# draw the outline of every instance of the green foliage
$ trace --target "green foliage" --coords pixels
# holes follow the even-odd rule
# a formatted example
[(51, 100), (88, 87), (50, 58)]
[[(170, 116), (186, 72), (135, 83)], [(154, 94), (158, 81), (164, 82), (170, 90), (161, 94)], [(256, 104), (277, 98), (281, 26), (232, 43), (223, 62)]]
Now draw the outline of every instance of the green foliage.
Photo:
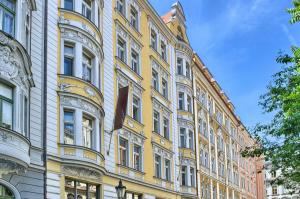
[[(273, 113), (274, 115), (270, 123), (266, 124), (259, 124), (253, 129), (253, 134), (257, 141), (257, 145), (255, 146), (247, 147), (242, 153), (243, 156), (248, 157), (255, 157), (264, 156), (267, 162), (270, 162), (272, 166), (270, 171), (281, 170), (281, 175), (271, 182), (272, 184), (283, 185), (297, 193), (300, 193), (300, 49), (294, 46), (291, 46), (292, 55), (285, 54), (281, 53), (276, 60), (279, 64), (283, 65), (281, 71), (273, 75), (273, 81), (267, 86), (267, 93), (261, 96), (259, 104), (266, 113)], [(288, 9), (288, 11), (291, 15), (291, 23), (300, 22), (300, 0), (294, 0), (294, 8)]]

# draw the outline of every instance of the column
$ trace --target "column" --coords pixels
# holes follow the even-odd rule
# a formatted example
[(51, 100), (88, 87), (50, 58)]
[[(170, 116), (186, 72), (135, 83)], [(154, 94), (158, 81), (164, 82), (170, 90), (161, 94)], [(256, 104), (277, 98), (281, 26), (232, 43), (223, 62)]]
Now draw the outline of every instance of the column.
[(94, 69), (94, 74), (92, 74), (94, 79), (93, 83), (99, 90), (100, 88), (100, 82), (99, 84), (100, 80), (99, 82), (100, 78), (100, 74), (99, 73), (100, 69), (98, 56), (95, 56), (93, 65)]
[(75, 127), (77, 127), (73, 130), (75, 130), (74, 135), (75, 133), (75, 145), (81, 146), (83, 145), (82, 128), (82, 111), (80, 109), (76, 109), (75, 114)]
[(211, 196), (210, 198), (213, 199), (213, 183), (211, 178), (210, 180), (210, 190), (211, 194), (210, 192)]
[(74, 70), (75, 68), (74, 72), (75, 71), (74, 75), (79, 78), (82, 78), (82, 44), (80, 43), (76, 43), (75, 48), (75, 65), (74, 68), (75, 66)]
[(99, 152), (101, 152), (100, 147), (101, 146), (100, 141), (101, 143), (100, 135), (101, 131), (99, 127), (100, 127), (99, 123), (99, 119), (97, 117), (95, 120), (95, 134), (94, 139), (96, 139), (92, 142), (94, 142), (95, 150)]

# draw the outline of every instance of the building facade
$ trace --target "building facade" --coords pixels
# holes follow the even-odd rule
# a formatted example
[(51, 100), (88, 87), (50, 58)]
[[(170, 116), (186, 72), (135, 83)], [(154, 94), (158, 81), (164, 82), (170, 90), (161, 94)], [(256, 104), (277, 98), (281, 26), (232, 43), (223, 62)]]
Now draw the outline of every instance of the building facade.
[(299, 194), (299, 190), (298, 192), (294, 192), (297, 190), (290, 190), (286, 188), (286, 187), (282, 185), (278, 186), (279, 185), (273, 185), (271, 182), (277, 178), (281, 175), (281, 171), (280, 170), (272, 171), (272, 166), (268, 161), (266, 164), (265, 177), (265, 181), (266, 187), (265, 194), (267, 199), (298, 199), (300, 198)]
[[(0, 17), (3, 22), (0, 26), (0, 87), (0, 130), (1, 134), (0, 161), (0, 198), (49, 198), (84, 199), (117, 198), (115, 187), (121, 178), (126, 188), (126, 199), (171, 199), (175, 198), (236, 199), (254, 199), (259, 198), (257, 183), (264, 179), (257, 177), (257, 160), (241, 158), (239, 151), (254, 142), (239, 119), (235, 114), (233, 105), (191, 46), (186, 33), (185, 14), (179, 1), (171, 6), (171, 11), (161, 18), (147, 0), (0, 0)], [(129, 86), (127, 112), (122, 129), (112, 131), (119, 88)]]

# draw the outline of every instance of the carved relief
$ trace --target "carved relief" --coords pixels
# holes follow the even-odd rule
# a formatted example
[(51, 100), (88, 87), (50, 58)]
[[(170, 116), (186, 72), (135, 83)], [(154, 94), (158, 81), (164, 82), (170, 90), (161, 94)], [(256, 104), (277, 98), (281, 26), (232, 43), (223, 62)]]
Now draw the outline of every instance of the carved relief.
[(102, 176), (101, 172), (95, 170), (95, 169), (84, 167), (67, 166), (63, 166), (62, 169), (65, 175), (68, 176), (76, 176), (78, 178), (83, 177), (81, 178), (86, 178), (98, 180), (102, 180)]
[(26, 173), (26, 169), (25, 167), (14, 162), (2, 159), (0, 159), (0, 177), (2, 177), (2, 175), (12, 174), (23, 175)]

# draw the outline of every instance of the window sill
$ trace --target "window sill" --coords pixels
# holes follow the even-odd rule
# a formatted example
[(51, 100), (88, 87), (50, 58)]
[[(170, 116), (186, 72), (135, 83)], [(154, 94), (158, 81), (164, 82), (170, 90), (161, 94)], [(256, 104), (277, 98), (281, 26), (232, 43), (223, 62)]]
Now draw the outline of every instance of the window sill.
[(171, 145), (172, 143), (172, 141), (170, 139), (166, 138), (159, 133), (160, 132), (153, 131), (151, 132), (158, 136), (162, 139), (164, 139), (164, 141), (169, 142)]
[[(134, 74), (138, 79), (143, 80), (143, 77), (138, 73), (133, 70), (127, 63), (122, 60), (117, 56), (115, 56), (115, 59), (123, 65), (128, 69), (130, 70), (130, 72)], [(141, 68), (141, 67), (142, 66), (138, 67)]]
[(133, 171), (137, 173), (139, 173), (143, 175), (145, 175), (145, 172), (141, 171), (131, 167), (123, 165), (119, 163), (118, 162), (117, 166), (127, 169)]
[(169, 104), (171, 104), (171, 101), (161, 93), (155, 88), (151, 85), (151, 89), (161, 97), (162, 97), (164, 101), (165, 101)]
[(159, 59), (165, 63), (165, 64), (169, 66), (169, 64), (167, 60), (163, 58), (161, 54), (159, 53), (157, 49), (155, 49), (152, 45), (148, 46), (152, 49), (159, 58)]
[(164, 182), (173, 184), (173, 181), (167, 180), (163, 178), (159, 177), (153, 176), (154, 179), (160, 180)]
[(89, 151), (93, 153), (95, 153), (101, 157), (103, 160), (104, 158), (104, 157), (101, 152), (98, 151), (94, 149), (78, 145), (72, 144), (74, 145), (70, 144), (59, 143), (59, 146), (64, 147), (76, 148)]

